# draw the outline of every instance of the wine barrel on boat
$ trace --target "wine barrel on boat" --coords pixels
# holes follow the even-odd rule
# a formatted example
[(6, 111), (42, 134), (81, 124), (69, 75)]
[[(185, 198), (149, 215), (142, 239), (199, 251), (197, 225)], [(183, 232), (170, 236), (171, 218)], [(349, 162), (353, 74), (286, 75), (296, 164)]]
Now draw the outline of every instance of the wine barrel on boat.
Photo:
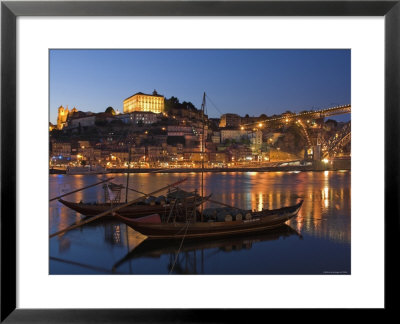
[(227, 222), (228, 221), (232, 221), (232, 215), (228, 214), (227, 214), (226, 213), (224, 221)]
[(232, 215), (227, 212), (220, 212), (217, 216), (216, 220), (219, 222), (233, 221), (232, 220)]

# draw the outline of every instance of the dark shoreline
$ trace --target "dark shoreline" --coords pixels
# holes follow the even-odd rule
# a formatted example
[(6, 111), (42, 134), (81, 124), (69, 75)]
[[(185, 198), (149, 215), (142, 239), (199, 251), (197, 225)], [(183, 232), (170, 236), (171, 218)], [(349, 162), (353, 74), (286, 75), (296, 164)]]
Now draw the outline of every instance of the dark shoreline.
[[(199, 173), (203, 171), (206, 172), (277, 172), (292, 171), (307, 172), (313, 171), (317, 172), (324, 171), (328, 171), (351, 170), (351, 165), (350, 160), (343, 160), (336, 163), (326, 165), (322, 163), (314, 163), (310, 166), (285, 166), (271, 167), (229, 168), (204, 168), (204, 171), (200, 168), (174, 168), (168, 169), (156, 168), (126, 169), (122, 168), (108, 169), (105, 174), (122, 173), (126, 173), (129, 171), (129, 173), (190, 173), (192, 172)], [(66, 174), (65, 170), (50, 169), (50, 174)]]

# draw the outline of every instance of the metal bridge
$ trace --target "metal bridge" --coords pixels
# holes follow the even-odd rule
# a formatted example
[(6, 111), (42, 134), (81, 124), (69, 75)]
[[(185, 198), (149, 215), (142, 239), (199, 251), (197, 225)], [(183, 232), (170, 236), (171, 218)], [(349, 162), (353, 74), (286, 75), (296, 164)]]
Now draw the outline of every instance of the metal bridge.
[(307, 147), (306, 150), (315, 146), (321, 144), (321, 159), (331, 158), (339, 154), (343, 148), (351, 141), (351, 127), (350, 122), (331, 138), (323, 140), (320, 136), (321, 134), (319, 129), (311, 126), (311, 120), (320, 120), (326, 117), (351, 113), (351, 105), (342, 105), (318, 110), (304, 111), (300, 113), (286, 113), (274, 118), (268, 118), (264, 120), (242, 125), (243, 129), (253, 128), (256, 124), (259, 129), (270, 124), (278, 124), (288, 125), (293, 124), (299, 127), (307, 143)]
[(254, 122), (247, 124), (241, 125), (244, 127), (249, 127), (250, 125), (254, 125), (258, 123), (265, 124), (276, 122), (280, 122), (287, 123), (300, 120), (309, 119), (316, 119), (328, 117), (338, 115), (351, 113), (351, 105), (343, 105), (341, 106), (337, 106), (318, 110), (314, 110), (306, 111), (299, 113), (286, 113), (282, 114), (278, 117), (272, 118), (268, 118), (262, 121)]
[(325, 159), (323, 158), (333, 157), (340, 153), (341, 149), (349, 143), (351, 139), (351, 123), (349, 122), (339, 131), (341, 132), (336, 133), (334, 137), (330, 139), (326, 142), (322, 144), (322, 158)]

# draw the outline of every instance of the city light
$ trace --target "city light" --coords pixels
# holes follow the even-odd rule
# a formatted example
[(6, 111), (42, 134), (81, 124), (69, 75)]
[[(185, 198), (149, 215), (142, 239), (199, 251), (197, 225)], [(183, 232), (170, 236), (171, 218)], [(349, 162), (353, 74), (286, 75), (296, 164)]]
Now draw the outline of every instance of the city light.
[[(199, 116), (195, 117), (195, 113), (172, 116), (164, 112), (157, 121), (151, 122), (140, 115), (133, 118), (133, 113), (126, 114), (124, 123), (128, 123), (129, 118), (142, 121), (143, 125), (138, 126), (133, 124), (133, 132), (138, 137), (136, 141), (135, 135), (129, 135), (127, 140), (130, 144), (125, 143), (113, 136), (119, 131), (108, 132), (102, 143), (93, 143), (82, 139), (77, 148), (72, 148), (71, 143), (56, 143), (51, 153), (54, 157), (50, 159), (54, 163), (68, 165), (69, 153), (76, 160), (75, 164), (79, 165), (85, 162), (91, 165), (104, 165), (111, 160), (111, 167), (129, 167), (128, 156), (133, 159), (133, 168), (149, 163), (150, 168), (165, 166), (167, 162), (175, 161), (174, 167), (184, 167), (183, 163), (192, 158), (196, 160), (196, 165), (205, 161), (211, 165), (226, 167), (228, 160), (232, 165), (245, 166), (253, 166), (254, 161), (265, 162), (271, 159), (265, 157), (268, 151), (272, 149), (272, 159), (283, 161), (294, 158), (301, 159), (317, 160), (319, 155), (314, 153), (311, 147), (312, 136), (328, 135), (330, 140), (321, 142), (321, 148), (324, 154), (333, 140), (343, 139), (342, 126), (320, 127), (323, 125), (318, 116), (316, 120), (303, 117), (308, 116), (312, 118), (316, 112), (331, 115), (330, 109), (338, 109), (334, 107), (330, 108), (296, 113), (286, 112), (277, 117), (261, 120), (257, 117), (246, 117), (247, 124), (237, 115), (227, 126), (221, 126), (219, 122), (212, 120), (216, 127), (211, 128), (211, 118), (207, 123), (207, 148), (212, 154), (206, 157), (202, 156), (200, 152), (193, 154), (192, 150), (197, 148), (198, 143), (203, 143)], [(289, 141), (282, 149), (275, 147), (293, 130), (288, 127), (290, 123), (302, 127), (305, 132), (303, 141), (308, 141), (308, 146), (303, 153), (296, 156), (290, 152), (295, 145)], [(325, 165), (334, 163), (323, 156), (344, 155), (348, 157), (349, 153), (339, 147), (327, 155), (323, 155), (319, 162)], [(187, 144), (175, 143), (175, 136), (177, 142), (184, 138)], [(317, 127), (321, 128), (319, 135), (314, 131)], [(111, 145), (118, 145), (118, 149), (114, 151)], [(307, 133), (307, 130), (312, 128), (313, 132)], [(251, 159), (248, 155), (249, 151), (252, 155)], [(116, 152), (117, 157), (110, 153)], [(120, 123), (122, 130), (125, 126)], [(174, 140), (169, 143), (170, 137)], [(141, 157), (146, 151), (146, 156)], [(107, 154), (101, 154), (108, 150)], [(66, 124), (66, 129), (70, 127)], [(147, 137), (151, 133), (151, 138)]]

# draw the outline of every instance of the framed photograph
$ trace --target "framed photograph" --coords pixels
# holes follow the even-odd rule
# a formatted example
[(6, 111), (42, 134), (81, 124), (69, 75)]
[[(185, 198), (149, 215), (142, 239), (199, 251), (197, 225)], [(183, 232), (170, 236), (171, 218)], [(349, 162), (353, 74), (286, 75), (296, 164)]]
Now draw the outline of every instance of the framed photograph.
[(398, 236), (398, 216), (399, 111), (400, 4), (396, 1), (132, 1), (123, 2), (3, 1), (1, 7), (2, 42), (1, 117), (2, 194), (1, 203), (1, 320), (7, 322), (58, 322), (225, 321), (239, 309), (243, 312), (273, 309), (324, 308), (392, 309), (393, 303), (389, 296), (395, 281), (389, 250)]

